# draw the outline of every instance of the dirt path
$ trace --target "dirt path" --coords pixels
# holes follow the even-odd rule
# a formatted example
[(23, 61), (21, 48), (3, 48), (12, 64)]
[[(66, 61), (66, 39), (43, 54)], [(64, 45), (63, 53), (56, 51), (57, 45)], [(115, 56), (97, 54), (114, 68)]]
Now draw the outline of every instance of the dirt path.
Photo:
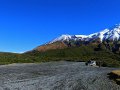
[(112, 81), (107, 78), (107, 73), (115, 69), (113, 68), (104, 68), (85, 66), (85, 63), (81, 62), (68, 62), (63, 61), (59, 62), (52, 62), (37, 64), (14, 64), (10, 65), (0, 66), (0, 90), (120, 90), (120, 86), (116, 84)]

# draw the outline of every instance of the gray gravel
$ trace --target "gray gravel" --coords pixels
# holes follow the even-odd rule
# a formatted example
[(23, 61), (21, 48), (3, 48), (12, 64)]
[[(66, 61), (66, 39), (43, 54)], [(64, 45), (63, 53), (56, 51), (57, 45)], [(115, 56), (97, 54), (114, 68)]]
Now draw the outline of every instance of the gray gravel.
[(0, 90), (120, 90), (120, 86), (115, 83), (115, 82), (108, 79), (107, 74), (108, 73), (115, 69), (115, 68), (106, 68), (100, 67), (102, 68), (97, 67), (85, 66), (85, 63), (83, 62), (71, 62), (62, 61), (58, 62), (52, 62), (37, 64), (16, 64), (6, 65), (0, 66)]

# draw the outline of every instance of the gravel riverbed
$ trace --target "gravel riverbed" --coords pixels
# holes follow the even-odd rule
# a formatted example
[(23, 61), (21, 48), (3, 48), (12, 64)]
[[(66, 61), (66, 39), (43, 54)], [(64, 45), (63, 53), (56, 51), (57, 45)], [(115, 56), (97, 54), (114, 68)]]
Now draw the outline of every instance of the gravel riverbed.
[(61, 61), (57, 62), (51, 62), (36, 64), (20, 64), (2, 65), (0, 67), (0, 90), (120, 90), (120, 85), (117, 85), (114, 81), (110, 80), (109, 79), (107, 74), (113, 70), (118, 69), (120, 69), (120, 68), (116, 68), (100, 67), (85, 66), (85, 63), (83, 62), (74, 62)]

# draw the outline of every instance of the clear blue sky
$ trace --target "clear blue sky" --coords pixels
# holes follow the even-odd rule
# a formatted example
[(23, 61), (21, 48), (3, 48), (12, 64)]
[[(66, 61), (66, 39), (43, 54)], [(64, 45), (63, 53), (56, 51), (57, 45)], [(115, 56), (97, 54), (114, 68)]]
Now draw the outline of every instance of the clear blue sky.
[(33, 49), (34, 48), (39, 45), (43, 44), (61, 35), (62, 34), (89, 34), (100, 31), (104, 29), (112, 26), (117, 23), (120, 23), (120, 0), (0, 0), (0, 51), (9, 52), (22, 52)]

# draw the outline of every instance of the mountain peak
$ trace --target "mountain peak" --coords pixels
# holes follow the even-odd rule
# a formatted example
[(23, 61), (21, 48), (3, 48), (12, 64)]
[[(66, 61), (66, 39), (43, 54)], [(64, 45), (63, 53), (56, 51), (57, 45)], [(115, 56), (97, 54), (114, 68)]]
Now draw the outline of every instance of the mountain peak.
[(64, 34), (58, 37), (49, 43), (53, 43), (59, 41), (66, 41), (64, 40), (69, 41), (72, 37), (73, 36), (68, 34)]
[(118, 24), (115, 25), (116, 28), (120, 28), (120, 23)]
[(114, 27), (107, 29), (105, 29), (100, 32), (95, 33), (88, 35), (74, 35), (64, 34), (50, 42), (51, 43), (53, 43), (59, 41), (66, 41), (75, 40), (90, 41), (100, 39), (101, 42), (105, 40), (112, 40), (112, 41), (116, 40), (120, 40), (120, 24), (116, 24)]
[(119, 32), (120, 28), (120, 24), (115, 24), (113, 27), (109, 28), (109, 30), (114, 31), (118, 30)]

